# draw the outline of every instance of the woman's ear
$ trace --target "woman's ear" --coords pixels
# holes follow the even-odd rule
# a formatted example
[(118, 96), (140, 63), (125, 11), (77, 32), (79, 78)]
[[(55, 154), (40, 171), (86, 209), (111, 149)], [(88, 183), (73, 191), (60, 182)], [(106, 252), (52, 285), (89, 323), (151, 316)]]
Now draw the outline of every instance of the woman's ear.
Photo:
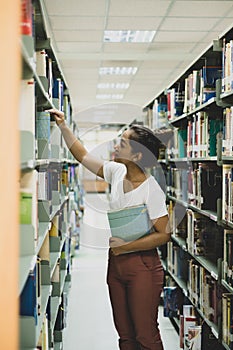
[(134, 154), (133, 157), (133, 161), (136, 162), (140, 161), (142, 158), (142, 153), (140, 152), (138, 152)]

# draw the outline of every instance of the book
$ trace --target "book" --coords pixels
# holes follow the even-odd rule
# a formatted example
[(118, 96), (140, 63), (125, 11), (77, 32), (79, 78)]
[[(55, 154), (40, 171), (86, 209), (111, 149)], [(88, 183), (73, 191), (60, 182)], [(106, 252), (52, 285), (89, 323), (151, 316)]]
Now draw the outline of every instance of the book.
[(147, 208), (145, 204), (140, 205), (128, 207), (122, 209), (116, 210), (111, 210), (107, 212), (107, 214), (112, 236), (120, 238), (126, 241), (130, 241), (135, 240), (149, 233), (151, 228), (151, 223), (149, 217)]
[(223, 260), (223, 277), (226, 282), (230, 285), (233, 286), (233, 278), (232, 274), (233, 268), (233, 230), (228, 229), (224, 229), (224, 241)]
[(181, 319), (180, 336), (180, 347), (185, 350), (189, 350), (188, 347), (187, 341), (186, 340), (188, 337), (188, 328), (191, 326), (196, 326), (197, 320), (196, 316), (192, 315), (187, 316), (183, 315), (182, 315)]
[(163, 313), (164, 317), (177, 317), (178, 315), (179, 310), (178, 307), (178, 287), (173, 286), (169, 287), (164, 287), (163, 292), (164, 290), (164, 311)]
[(35, 266), (33, 270), (29, 273), (28, 277), (22, 292), (20, 296), (20, 315), (25, 316), (33, 316), (35, 319), (35, 324), (37, 324), (37, 316), (38, 318), (37, 309), (37, 266)]
[(23, 35), (27, 35), (32, 36), (33, 32), (33, 8), (32, 1), (30, 0), (22, 0), (21, 3), (21, 34)]
[(20, 179), (20, 224), (28, 224), (33, 226), (34, 231), (35, 244), (38, 238), (38, 209), (37, 205), (38, 195), (38, 174), (36, 170), (32, 170), (34, 171), (24, 173)]
[(185, 340), (186, 342), (185, 347), (186, 345), (187, 350), (201, 350), (201, 342), (202, 326), (198, 325), (196, 326), (189, 326), (188, 329), (188, 334)]
[(36, 123), (36, 138), (39, 139), (44, 139), (48, 141), (50, 140), (50, 113), (48, 112), (37, 112)]
[(222, 296), (222, 337), (225, 344), (227, 344), (230, 349), (232, 349), (233, 347), (233, 293), (223, 293)]
[(63, 110), (63, 106), (64, 90), (64, 82), (59, 78), (53, 80), (53, 88), (52, 92), (53, 98), (53, 102), (57, 109), (58, 108), (59, 110)]

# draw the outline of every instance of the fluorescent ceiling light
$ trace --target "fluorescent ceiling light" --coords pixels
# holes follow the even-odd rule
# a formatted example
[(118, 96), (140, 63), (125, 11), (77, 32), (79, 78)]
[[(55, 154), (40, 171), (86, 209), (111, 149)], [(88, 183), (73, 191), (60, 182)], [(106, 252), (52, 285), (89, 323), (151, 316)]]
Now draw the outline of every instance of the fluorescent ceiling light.
[(151, 42), (153, 39), (156, 32), (157, 31), (149, 31), (129, 30), (121, 30), (119, 31), (115, 30), (113, 31), (104, 31), (104, 37), (103, 41), (106, 42), (127, 42), (138, 43)]
[(96, 97), (98, 99), (115, 99), (120, 100), (118, 99), (123, 99), (123, 94), (97, 94)]
[(134, 75), (137, 71), (137, 67), (100, 67), (99, 70), (99, 74), (102, 75), (130, 75), (130, 74)]
[(128, 89), (129, 85), (129, 83), (99, 83), (97, 86), (98, 89)]

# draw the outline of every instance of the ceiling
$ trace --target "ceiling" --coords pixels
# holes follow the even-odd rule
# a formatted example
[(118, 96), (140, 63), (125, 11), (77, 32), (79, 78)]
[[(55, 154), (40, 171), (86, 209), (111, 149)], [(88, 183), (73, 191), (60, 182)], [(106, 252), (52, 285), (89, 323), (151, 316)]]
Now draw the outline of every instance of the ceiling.
[[(212, 44), (212, 40), (216, 39), (233, 26), (233, 0), (224, 1), (176, 0), (64, 0), (43, 0), (42, 4), (46, 15), (46, 26), (71, 95), (74, 118), (80, 127), (89, 127), (104, 123), (129, 123), (142, 117), (142, 109), (182, 74), (193, 61), (199, 56)], [(156, 30), (152, 43), (115, 43), (103, 42), (104, 30)], [(99, 75), (99, 67), (132, 67), (138, 67), (136, 75)], [(106, 82), (115, 83), (129, 83), (129, 87), (125, 89), (98, 89), (97, 84)], [(95, 97), (101, 94), (123, 95), (123, 99), (100, 99)]]

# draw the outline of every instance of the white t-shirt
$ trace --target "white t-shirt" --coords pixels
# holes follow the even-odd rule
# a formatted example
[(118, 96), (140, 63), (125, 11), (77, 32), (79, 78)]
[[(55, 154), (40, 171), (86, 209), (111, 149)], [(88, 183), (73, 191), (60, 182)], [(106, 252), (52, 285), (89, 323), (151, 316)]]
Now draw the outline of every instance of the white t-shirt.
[(153, 220), (163, 216), (167, 215), (167, 210), (166, 206), (165, 195), (161, 188), (155, 179), (152, 175), (147, 178), (141, 185), (129, 192), (124, 193), (123, 185), (123, 181), (126, 174), (126, 165), (112, 161), (106, 161), (103, 168), (105, 181), (111, 184), (111, 190), (110, 209), (120, 209), (126, 207), (138, 205), (146, 203), (150, 219)]

